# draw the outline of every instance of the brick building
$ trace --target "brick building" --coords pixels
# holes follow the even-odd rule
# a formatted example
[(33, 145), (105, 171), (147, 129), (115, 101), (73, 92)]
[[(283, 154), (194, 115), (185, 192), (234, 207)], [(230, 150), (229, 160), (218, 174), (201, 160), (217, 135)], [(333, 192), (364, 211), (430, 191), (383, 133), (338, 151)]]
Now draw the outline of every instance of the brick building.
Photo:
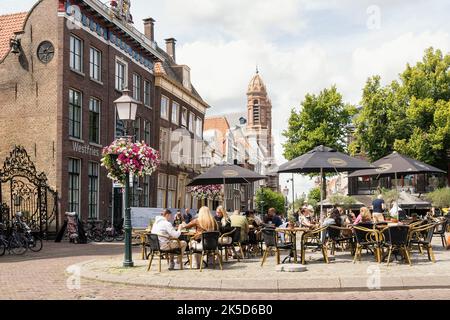
[[(0, 16), (0, 134), (0, 164), (7, 156), (15, 144), (23, 146), (38, 170), (46, 174), (49, 185), (59, 193), (59, 212), (74, 211), (81, 214), (82, 218), (111, 219), (111, 214), (117, 219), (122, 216), (122, 196), (120, 188), (114, 188), (112, 181), (107, 178), (106, 170), (100, 166), (101, 150), (116, 137), (124, 134), (123, 124), (116, 119), (116, 112), (113, 102), (122, 95), (122, 90), (127, 86), (135, 99), (141, 102), (135, 123), (135, 136), (157, 149), (164, 148), (169, 152), (170, 145), (160, 145), (160, 128), (174, 129), (177, 125), (168, 121), (177, 118), (171, 113), (178, 102), (179, 113), (178, 118), (180, 128), (186, 119), (189, 124), (191, 116), (198, 127), (190, 134), (201, 133), (204, 115), (207, 106), (192, 86), (189, 79), (189, 67), (175, 64), (174, 41), (169, 54), (160, 49), (154, 41), (153, 19), (144, 20), (144, 34), (134, 28), (129, 9), (129, 1), (111, 1), (110, 7), (97, 0), (39, 0), (29, 12), (10, 15)], [(162, 186), (156, 173), (149, 177), (136, 180), (133, 186), (132, 205), (154, 207), (160, 204), (165, 207), (167, 203), (158, 201), (157, 186)], [(188, 177), (195, 173), (193, 166), (170, 166), (163, 164), (161, 172), (178, 177)], [(174, 186), (165, 186), (166, 200)], [(183, 110), (187, 110), (188, 118), (183, 118)], [(184, 185), (175, 186), (175, 192)], [(193, 127), (186, 126), (188, 131)]]

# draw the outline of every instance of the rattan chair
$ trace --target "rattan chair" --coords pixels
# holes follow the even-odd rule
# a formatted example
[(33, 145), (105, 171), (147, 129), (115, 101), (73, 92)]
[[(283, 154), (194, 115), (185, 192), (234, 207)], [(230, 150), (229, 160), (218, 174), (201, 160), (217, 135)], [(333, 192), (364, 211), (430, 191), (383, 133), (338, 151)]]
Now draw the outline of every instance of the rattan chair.
[(290, 250), (289, 257), (294, 250), (293, 243), (280, 243), (278, 240), (278, 235), (274, 228), (263, 228), (261, 231), (262, 238), (264, 242), (265, 248), (262, 259), (261, 264), (261, 268), (266, 261), (268, 254), (269, 256), (270, 251), (275, 249), (276, 253), (276, 264), (280, 264), (281, 262), (280, 254), (280, 250)]
[(411, 260), (409, 256), (408, 249), (409, 230), (410, 230), (409, 226), (390, 226), (392, 227), (387, 227), (380, 231), (383, 239), (382, 244), (382, 248), (387, 246), (388, 250), (387, 261), (387, 267), (390, 263), (390, 259), (391, 255), (394, 250), (398, 250), (401, 254), (403, 250), (405, 260), (411, 265)]
[[(222, 250), (226, 251), (225, 252), (225, 261), (228, 261), (228, 250), (230, 247), (232, 251), (235, 256), (237, 256), (238, 262), (240, 261), (239, 255), (237, 253), (235, 249), (234, 242), (236, 232), (238, 235), (241, 231), (239, 229), (238, 231), (236, 227), (234, 229), (229, 232), (222, 234), (219, 239), (219, 249), (222, 255)], [(231, 243), (227, 244), (223, 243), (223, 239), (226, 237), (231, 237), (232, 239)]]
[(417, 245), (419, 252), (422, 253), (422, 245), (427, 251), (428, 259), (434, 263), (435, 259), (434, 253), (432, 247), (432, 243), (433, 235), (436, 224), (430, 223), (432, 224), (427, 224), (422, 226), (410, 229), (409, 240), (409, 249), (412, 254), (413, 245)]
[(371, 229), (360, 226), (362, 225), (358, 225), (353, 227), (356, 242), (356, 246), (354, 258), (353, 262), (354, 264), (358, 258), (361, 262), (361, 251), (364, 249), (370, 250), (374, 253), (376, 261), (380, 262), (381, 259), (380, 254), (380, 235), (379, 231), (375, 229)]
[(445, 249), (447, 247), (447, 243), (445, 235), (446, 231), (447, 231), (448, 221), (449, 220), (445, 219), (444, 220), (436, 224), (433, 234), (433, 236), (439, 236), (441, 239), (442, 245)]
[(192, 255), (196, 253), (201, 254), (200, 265), (200, 272), (202, 272), (203, 266), (203, 260), (205, 256), (208, 261), (209, 256), (213, 255), (213, 268), (215, 265), (216, 257), (219, 261), (220, 269), (223, 270), (222, 265), (222, 258), (219, 249), (219, 239), (220, 233), (217, 231), (211, 231), (207, 232), (203, 232), (201, 235), (202, 246), (202, 250), (198, 250), (194, 248), (190, 248), (190, 266), (192, 270)]
[(330, 254), (334, 256), (335, 252), (336, 246), (341, 246), (343, 252), (344, 249), (343, 244), (347, 244), (351, 247), (350, 248), (352, 255), (354, 254), (354, 238), (353, 234), (348, 235), (342, 234), (345, 232), (350, 231), (351, 234), (351, 229), (344, 227), (339, 227), (334, 225), (330, 225), (327, 229), (328, 239), (329, 242), (331, 242)]
[[(153, 258), (156, 254), (159, 258), (159, 272), (161, 272), (161, 259), (165, 258), (169, 260), (170, 255), (177, 255), (178, 257), (180, 268), (182, 271), (183, 267), (182, 258), (181, 243), (179, 239), (173, 238), (168, 237), (156, 234), (150, 234), (152, 233), (146, 235), (146, 242), (145, 246), (149, 248), (150, 252), (146, 256), (149, 261), (147, 271), (150, 270)], [(178, 248), (166, 250), (162, 250), (160, 247), (160, 243), (159, 238), (165, 238), (170, 241), (178, 241)]]
[(301, 241), (301, 263), (306, 264), (305, 254), (307, 249), (312, 247), (321, 250), (323, 255), (324, 261), (327, 263), (329, 263), (326, 246), (322, 239), (322, 234), (328, 227), (324, 226), (306, 232), (302, 234)]
[[(232, 243), (233, 247), (239, 247), (240, 255), (241, 253), (241, 258), (244, 259), (243, 243), (241, 237), (241, 227), (233, 227), (235, 230), (234, 234), (233, 232)], [(239, 263), (240, 260), (239, 255), (236, 254)]]

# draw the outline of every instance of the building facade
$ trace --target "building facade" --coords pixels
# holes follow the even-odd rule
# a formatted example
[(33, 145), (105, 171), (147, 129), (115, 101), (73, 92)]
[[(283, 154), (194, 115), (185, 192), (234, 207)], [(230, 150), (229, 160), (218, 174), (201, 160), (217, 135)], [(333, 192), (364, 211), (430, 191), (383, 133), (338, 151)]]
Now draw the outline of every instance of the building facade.
[(222, 158), (220, 162), (235, 163), (269, 178), (249, 184), (226, 185), (225, 192), (225, 200), (228, 208), (234, 208), (242, 211), (256, 208), (255, 197), (256, 191), (262, 187), (268, 187), (279, 192), (277, 168), (273, 155), (272, 132), (272, 105), (265, 85), (258, 71), (250, 81), (248, 86), (246, 111), (215, 116), (208, 116), (205, 121), (205, 140), (216, 155), (221, 154)]
[[(184, 75), (188, 67), (176, 65), (174, 59), (157, 45), (153, 36), (153, 19), (144, 20), (144, 35), (134, 27), (130, 10), (130, 1), (112, 1), (109, 6), (97, 0), (39, 0), (29, 12), (0, 17), (7, 27), (0, 30), (0, 155), (0, 163), (4, 160), (15, 145), (23, 146), (38, 170), (46, 174), (49, 184), (59, 195), (59, 211), (61, 216), (66, 212), (77, 212), (84, 219), (118, 219), (122, 217), (122, 188), (114, 185), (100, 163), (102, 149), (116, 138), (125, 134), (123, 123), (117, 119), (114, 101), (123, 94), (123, 89), (128, 88), (134, 98), (140, 102), (132, 132), (137, 140), (144, 141), (152, 147), (165, 152), (171, 146), (161, 145), (161, 129), (173, 130), (176, 124), (167, 120), (177, 118), (170, 113), (178, 102), (180, 110), (178, 122), (183, 123), (182, 113), (185, 107), (199, 126), (194, 133), (200, 133), (202, 126), (206, 105), (190, 84), (183, 86), (189, 80)], [(132, 189), (132, 206), (169, 206), (169, 192), (178, 189), (178, 182), (169, 177), (164, 201), (160, 201), (158, 190), (160, 172), (178, 177), (184, 173), (186, 177), (196, 172), (190, 167), (167, 168), (164, 162), (159, 171), (151, 176), (135, 180)], [(182, 78), (163, 73), (159, 67), (169, 67), (182, 74)]]

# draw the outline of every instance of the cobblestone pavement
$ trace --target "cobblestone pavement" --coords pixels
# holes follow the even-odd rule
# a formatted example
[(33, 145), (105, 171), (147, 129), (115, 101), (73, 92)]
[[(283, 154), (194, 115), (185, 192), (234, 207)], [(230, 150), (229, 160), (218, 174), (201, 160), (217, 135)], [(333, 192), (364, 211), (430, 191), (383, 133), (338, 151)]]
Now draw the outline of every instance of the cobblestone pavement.
[[(112, 244), (102, 243), (98, 244), (76, 245), (65, 243), (44, 242), (44, 250), (38, 253), (28, 253), (23, 256), (6, 255), (0, 258), (0, 299), (140, 299), (180, 299), (184, 300), (255, 299), (383, 299), (448, 299), (450, 295), (450, 289), (433, 289), (411, 290), (351, 292), (311, 292), (289, 293), (259, 293), (207, 291), (197, 291), (125, 285), (81, 279), (80, 289), (69, 289), (67, 285), (68, 276), (66, 268), (74, 264), (95, 259), (112, 259), (120, 261), (124, 246), (118, 243)], [(441, 251), (441, 255), (437, 252), (437, 260), (450, 253)], [(138, 263), (139, 251), (135, 248), (134, 258)], [(187, 270), (184, 272), (190, 272), (189, 277), (196, 271)], [(393, 268), (403, 266), (393, 264)], [(207, 270), (203, 277), (211, 270)], [(220, 275), (225, 275), (227, 271)], [(167, 269), (164, 274), (168, 273)]]

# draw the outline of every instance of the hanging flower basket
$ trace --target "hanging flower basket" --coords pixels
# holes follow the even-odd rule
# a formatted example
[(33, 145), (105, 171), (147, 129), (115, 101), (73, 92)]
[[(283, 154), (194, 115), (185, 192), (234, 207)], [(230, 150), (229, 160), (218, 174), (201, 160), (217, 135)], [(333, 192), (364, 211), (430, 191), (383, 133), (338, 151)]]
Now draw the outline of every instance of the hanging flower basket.
[(220, 185), (211, 185), (193, 186), (188, 188), (188, 192), (189, 192), (195, 197), (198, 199), (208, 199), (217, 200), (221, 199), (222, 195), (223, 195), (222, 190), (222, 185), (218, 184)]
[(151, 175), (157, 168), (160, 162), (159, 157), (159, 152), (142, 142), (132, 143), (129, 139), (120, 138), (115, 140), (112, 144), (103, 149), (102, 154), (101, 165), (107, 169), (109, 178), (120, 183), (124, 184), (126, 179), (126, 174), (129, 173), (141, 177), (147, 175)]

